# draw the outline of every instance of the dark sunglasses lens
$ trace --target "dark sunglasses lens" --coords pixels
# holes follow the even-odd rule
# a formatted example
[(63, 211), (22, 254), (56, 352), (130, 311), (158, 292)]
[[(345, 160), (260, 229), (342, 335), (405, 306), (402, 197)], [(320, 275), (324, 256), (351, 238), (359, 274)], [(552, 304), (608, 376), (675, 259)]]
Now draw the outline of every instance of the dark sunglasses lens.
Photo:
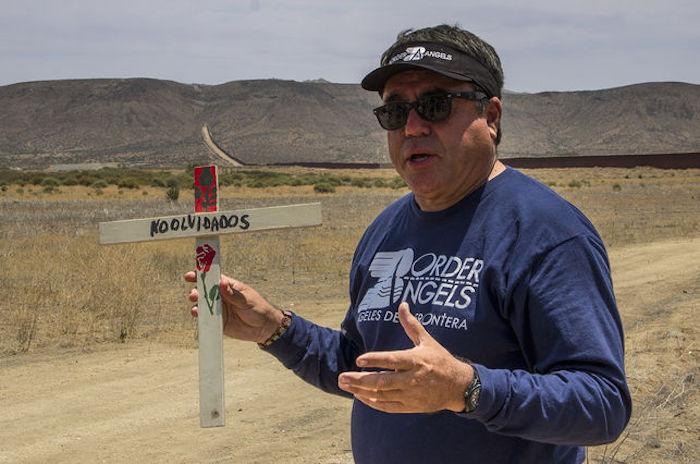
[(417, 109), (420, 116), (427, 121), (434, 122), (443, 120), (450, 116), (451, 108), (451, 103), (450, 98), (445, 95), (434, 95), (420, 98), (418, 102)]
[(406, 124), (408, 111), (407, 107), (408, 104), (400, 102), (390, 102), (374, 111), (380, 124), (385, 130), (395, 130), (402, 127)]
[(415, 106), (415, 108), (420, 117), (429, 122), (436, 122), (444, 120), (448, 118), (451, 112), (451, 98), (447, 95), (431, 95), (419, 98), (416, 102), (412, 103), (402, 102), (390, 102), (378, 108), (374, 111), (377, 118), (381, 126), (387, 130), (396, 130), (406, 125), (410, 109)]

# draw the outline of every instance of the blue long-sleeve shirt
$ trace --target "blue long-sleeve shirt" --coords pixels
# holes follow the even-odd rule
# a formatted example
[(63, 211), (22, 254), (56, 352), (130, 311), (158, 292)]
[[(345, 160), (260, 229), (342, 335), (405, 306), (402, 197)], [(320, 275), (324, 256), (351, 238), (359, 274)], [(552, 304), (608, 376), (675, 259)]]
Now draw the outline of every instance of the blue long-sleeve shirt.
[(631, 413), (631, 400), (624, 376), (622, 327), (615, 302), (606, 251), (596, 231), (582, 213), (545, 186), (510, 168), (453, 206), (441, 212), (421, 212), (411, 193), (388, 207), (367, 229), (356, 250), (350, 274), (350, 305), (340, 331), (323, 328), (297, 316), (281, 339), (268, 350), (304, 379), (326, 391), (345, 395), (336, 385), (339, 373), (358, 369), (354, 359), (363, 352), (406, 349), (412, 345), (396, 318), (399, 302), (408, 301), (412, 311), (432, 336), (454, 355), (471, 361), (479, 373), (483, 387), (478, 407), (473, 413), (386, 414), (355, 401), (352, 416), (352, 443), (356, 463), (421, 463), (522, 462), (581, 463), (585, 455), (582, 446), (613, 441), (623, 430)]

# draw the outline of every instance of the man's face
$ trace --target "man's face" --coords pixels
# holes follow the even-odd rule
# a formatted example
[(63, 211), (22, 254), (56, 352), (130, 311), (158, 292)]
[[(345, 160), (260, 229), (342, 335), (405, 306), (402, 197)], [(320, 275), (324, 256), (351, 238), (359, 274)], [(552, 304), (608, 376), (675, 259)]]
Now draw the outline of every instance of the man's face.
[[(446, 120), (435, 122), (424, 121), (412, 108), (405, 127), (387, 132), (389, 152), (393, 166), (414, 193), (418, 205), (425, 211), (438, 211), (453, 205), (488, 180), (496, 161), (495, 139), (501, 112), (500, 102), (494, 96), (483, 114), (479, 115), (476, 101), (459, 98), (452, 99), (452, 112)], [(428, 71), (419, 70), (402, 72), (391, 77), (384, 87), (383, 100), (410, 102), (427, 93), (469, 91), (474, 89), (471, 84), (453, 79)]]

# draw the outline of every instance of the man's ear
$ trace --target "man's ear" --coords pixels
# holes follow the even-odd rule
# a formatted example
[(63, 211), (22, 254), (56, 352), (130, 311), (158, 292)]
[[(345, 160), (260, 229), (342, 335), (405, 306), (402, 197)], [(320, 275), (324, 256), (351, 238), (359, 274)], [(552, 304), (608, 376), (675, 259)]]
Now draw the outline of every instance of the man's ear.
[(492, 97), (487, 105), (485, 110), (485, 114), (490, 133), (493, 140), (496, 140), (498, 133), (502, 112), (502, 106), (500, 101), (498, 97)]

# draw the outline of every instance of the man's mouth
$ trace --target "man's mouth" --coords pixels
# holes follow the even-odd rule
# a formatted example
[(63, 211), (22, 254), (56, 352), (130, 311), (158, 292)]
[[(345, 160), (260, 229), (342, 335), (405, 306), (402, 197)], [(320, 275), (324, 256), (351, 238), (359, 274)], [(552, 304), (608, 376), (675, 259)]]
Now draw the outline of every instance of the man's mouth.
[(409, 161), (412, 163), (421, 163), (427, 161), (432, 155), (421, 153), (419, 154), (414, 154), (410, 156)]

